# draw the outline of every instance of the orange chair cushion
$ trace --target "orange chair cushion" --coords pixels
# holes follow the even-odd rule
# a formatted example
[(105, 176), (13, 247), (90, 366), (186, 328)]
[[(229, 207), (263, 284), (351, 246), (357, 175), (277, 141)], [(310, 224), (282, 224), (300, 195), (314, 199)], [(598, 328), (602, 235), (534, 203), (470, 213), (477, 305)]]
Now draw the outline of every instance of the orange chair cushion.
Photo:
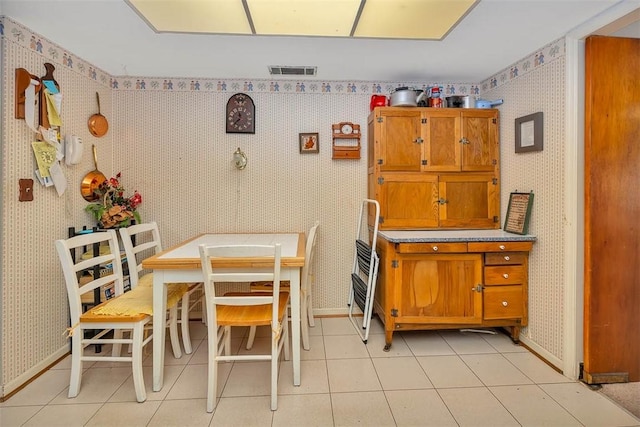
[[(253, 326), (270, 325), (272, 318), (272, 311), (270, 303), (263, 305), (236, 306), (224, 305), (218, 305), (216, 313), (217, 319), (218, 326)], [(280, 292), (279, 297), (278, 318), (282, 319), (285, 313), (289, 299), (289, 292)], [(256, 296), (256, 293), (229, 292), (224, 296)]]

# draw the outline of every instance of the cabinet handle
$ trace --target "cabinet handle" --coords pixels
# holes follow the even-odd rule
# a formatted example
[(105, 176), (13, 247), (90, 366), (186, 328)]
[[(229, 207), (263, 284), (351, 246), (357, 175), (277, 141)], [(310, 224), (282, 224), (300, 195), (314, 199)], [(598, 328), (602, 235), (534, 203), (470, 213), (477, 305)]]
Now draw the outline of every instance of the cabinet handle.
[(458, 141), (462, 144), (469, 144), (469, 140), (465, 137), (463, 137)]
[(424, 141), (421, 137), (417, 137), (419, 138), (416, 138), (413, 142), (420, 144), (424, 142)]
[(508, 279), (509, 275), (510, 274), (504, 273), (503, 276), (505, 279)]
[(438, 246), (434, 246), (432, 247), (433, 251), (438, 251)]
[(508, 306), (508, 302), (507, 301), (503, 301), (502, 304), (505, 308), (506, 307)]
[(510, 260), (510, 256), (506, 255), (508, 256), (504, 256), (505, 261), (509, 261)]
[(483, 288), (483, 285), (481, 284), (479, 284), (471, 288), (472, 291), (479, 292), (479, 293), (482, 292)]
[(506, 247), (503, 245), (499, 245), (499, 249), (501, 250), (505, 250)]
[(440, 198), (438, 201), (439, 204), (442, 205), (447, 204), (448, 202), (448, 200), (443, 198)]

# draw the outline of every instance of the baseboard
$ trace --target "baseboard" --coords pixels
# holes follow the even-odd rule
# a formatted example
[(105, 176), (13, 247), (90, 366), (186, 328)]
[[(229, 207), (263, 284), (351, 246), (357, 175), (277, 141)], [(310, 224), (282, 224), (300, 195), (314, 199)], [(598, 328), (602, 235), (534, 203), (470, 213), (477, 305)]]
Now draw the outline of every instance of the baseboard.
[[(313, 310), (314, 316), (321, 317), (344, 316), (348, 316), (348, 308), (343, 308), (321, 309), (317, 309), (317, 308)], [(357, 309), (357, 313), (361, 315), (361, 312)]]
[(556, 370), (569, 378), (576, 380), (578, 378), (572, 378), (566, 375), (562, 371), (563, 361), (558, 358), (527, 337), (522, 335), (520, 335), (519, 341), (532, 352)]
[(0, 397), (0, 401), (2, 401), (25, 386), (38, 377), (70, 352), (70, 345), (66, 344), (58, 350), (11, 381), (3, 385), (2, 386), (2, 394)]
[(627, 372), (613, 373), (590, 373), (584, 370), (583, 377), (584, 375), (583, 381), (588, 384), (601, 384), (624, 383), (629, 383), (629, 375)]

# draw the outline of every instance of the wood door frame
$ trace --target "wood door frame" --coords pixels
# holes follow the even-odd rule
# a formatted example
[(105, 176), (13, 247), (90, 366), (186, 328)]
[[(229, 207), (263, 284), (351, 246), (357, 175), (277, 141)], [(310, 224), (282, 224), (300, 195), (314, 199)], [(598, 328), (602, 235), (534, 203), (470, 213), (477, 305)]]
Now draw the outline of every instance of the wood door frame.
[(596, 17), (573, 30), (565, 36), (565, 80), (566, 84), (565, 103), (565, 170), (566, 189), (565, 193), (566, 223), (564, 234), (565, 240), (566, 268), (564, 274), (565, 289), (563, 302), (565, 311), (564, 323), (562, 369), (564, 375), (576, 380), (580, 373), (580, 364), (583, 360), (584, 348), (583, 336), (584, 262), (584, 133), (585, 39), (596, 31), (634, 11), (638, 8), (637, 2), (626, 0), (617, 4)]

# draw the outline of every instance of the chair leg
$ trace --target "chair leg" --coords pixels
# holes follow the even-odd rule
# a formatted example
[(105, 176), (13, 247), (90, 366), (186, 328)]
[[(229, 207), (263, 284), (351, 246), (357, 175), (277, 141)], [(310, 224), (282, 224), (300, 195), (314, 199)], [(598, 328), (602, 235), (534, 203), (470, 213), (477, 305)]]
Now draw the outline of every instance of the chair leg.
[(301, 329), (302, 343), (303, 349), (308, 350), (310, 349), (309, 336), (309, 325), (307, 319), (307, 299), (305, 296), (301, 301), (301, 308), (300, 306), (301, 314)]
[(216, 330), (210, 327), (208, 329), (208, 368), (207, 391), (207, 412), (209, 413), (213, 412), (216, 406), (217, 398), (217, 365), (218, 343), (218, 334)]
[(256, 326), (251, 326), (249, 330), (249, 335), (247, 341), (246, 349), (250, 351), (254, 343), (256, 332)]
[(173, 352), (175, 358), (181, 358), (182, 354), (180, 346), (178, 333), (177, 322), (177, 318), (178, 314), (177, 305), (176, 305), (169, 310), (169, 322), (170, 338)]
[[(312, 295), (309, 291), (306, 298), (307, 302), (307, 311), (308, 323), (310, 327), (315, 327), (315, 324), (313, 310)], [(305, 314), (303, 311), (301, 315), (302, 318)]]
[(146, 391), (144, 381), (142, 365), (143, 346), (142, 345), (144, 338), (144, 326), (141, 322), (134, 325), (132, 334), (133, 336), (132, 363), (133, 379), (137, 402), (144, 402), (146, 399)]
[(207, 325), (207, 318), (206, 305), (206, 301), (204, 297), (204, 295), (200, 296), (201, 312), (202, 323), (206, 325)]
[(231, 327), (229, 326), (225, 326), (224, 329), (224, 341), (225, 355), (230, 357), (231, 353)]
[(69, 398), (73, 398), (77, 396), (80, 390), (83, 367), (83, 362), (82, 358), (83, 356), (82, 339), (85, 331), (82, 328), (78, 327), (71, 338), (72, 340), (72, 358), (69, 389), (68, 396)]
[(284, 358), (286, 361), (290, 360), (289, 328), (289, 322), (285, 320), (283, 324), (283, 329), (282, 333), (284, 334), (283, 337), (284, 354)]
[[(279, 355), (279, 343), (274, 332), (272, 332), (271, 337), (271, 344), (272, 348), (271, 353), (271, 400), (270, 409), (273, 411), (277, 410), (277, 388)], [(284, 328), (284, 324), (282, 333), (286, 333)]]
[(180, 316), (183, 345), (186, 354), (192, 354), (192, 349), (189, 326), (189, 298), (190, 300), (188, 291), (182, 298), (181, 305), (181, 316)]
[[(117, 357), (121, 356), (121, 352), (122, 344), (118, 343), (114, 343), (112, 347), (112, 357)], [(119, 329), (114, 329), (113, 331), (113, 335), (114, 339), (122, 339), (124, 330)]]

